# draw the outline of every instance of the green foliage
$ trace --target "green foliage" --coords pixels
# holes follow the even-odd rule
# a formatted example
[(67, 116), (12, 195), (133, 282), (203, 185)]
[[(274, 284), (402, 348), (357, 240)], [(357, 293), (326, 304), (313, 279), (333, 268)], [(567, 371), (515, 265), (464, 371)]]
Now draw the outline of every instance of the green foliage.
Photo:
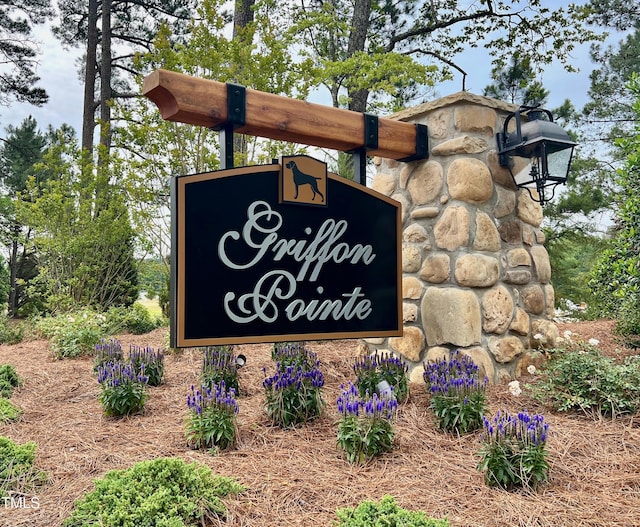
[(6, 398), (10, 398), (13, 392), (14, 388), (21, 386), (22, 382), (16, 371), (14, 366), (10, 364), (0, 365), (0, 397)]
[(50, 339), (50, 346), (57, 359), (70, 358), (91, 354), (102, 339), (106, 338), (106, 318), (102, 315), (88, 309), (67, 314), (40, 318), (35, 320), (36, 330), (46, 338)]
[(141, 304), (136, 302), (127, 307), (123, 306), (111, 307), (105, 313), (107, 325), (111, 334), (116, 334), (128, 332), (136, 335), (145, 334), (150, 332), (164, 324), (163, 320), (157, 317), (152, 316), (150, 312)]
[(409, 393), (407, 376), (408, 368), (407, 364), (401, 359), (388, 353), (380, 352), (376, 351), (370, 355), (365, 355), (357, 359), (354, 365), (353, 369), (356, 376), (356, 384), (360, 394), (363, 398), (366, 393), (372, 394), (377, 393), (381, 395), (378, 384), (384, 381), (393, 389), (394, 395), (398, 402), (402, 402), (406, 400)]
[(203, 359), (201, 371), (201, 381), (203, 386), (213, 387), (215, 385), (219, 385), (224, 384), (228, 389), (232, 389), (238, 394), (239, 387), (238, 367), (236, 361), (236, 357), (233, 346), (214, 346), (202, 348), (203, 355)]
[(626, 346), (633, 348), (640, 348), (640, 291), (632, 291), (622, 300), (617, 312), (618, 317), (615, 328), (615, 332), (620, 335)]
[(333, 523), (337, 527), (389, 527), (393, 526), (402, 527), (449, 527), (449, 521), (445, 519), (438, 519), (428, 518), (423, 511), (410, 511), (399, 507), (392, 496), (387, 495), (378, 503), (369, 500), (361, 502), (356, 508), (341, 508), (336, 513), (339, 519), (339, 523)]
[(356, 386), (349, 381), (348, 387), (341, 385), (341, 393), (337, 400), (338, 411), (341, 416), (338, 426), (337, 445), (342, 449), (350, 463), (365, 464), (380, 455), (393, 449), (393, 441), (395, 434), (392, 425), (398, 406), (398, 402), (393, 396), (388, 398), (380, 397), (375, 393), (361, 397)]
[(580, 343), (567, 350), (550, 350), (551, 358), (544, 368), (539, 380), (531, 386), (533, 397), (559, 411), (567, 411), (578, 410), (591, 415), (616, 416), (624, 414), (633, 414), (640, 409), (640, 361), (632, 357), (628, 358), (622, 363), (617, 363), (612, 359), (601, 354), (599, 350), (587, 344)]
[(192, 384), (191, 393), (186, 400), (189, 411), (186, 427), (186, 437), (190, 447), (198, 449), (217, 449), (224, 450), (235, 446), (237, 431), (237, 425), (236, 416), (238, 412), (238, 405), (235, 399), (236, 393), (233, 388), (227, 389), (223, 381), (217, 385), (204, 385), (196, 389)]
[[(609, 249), (604, 251), (594, 268), (589, 285), (592, 291), (596, 305), (602, 315), (614, 318), (627, 317), (638, 318), (627, 303), (623, 312), (618, 312), (625, 298), (637, 298), (640, 293), (640, 268), (638, 264), (638, 255), (640, 244), (640, 173), (640, 75), (634, 74), (627, 86), (635, 99), (633, 110), (636, 117), (635, 128), (636, 133), (616, 142), (620, 151), (625, 157), (625, 164), (618, 170), (616, 181), (619, 187), (618, 208), (616, 212), (616, 220), (617, 228)], [(626, 325), (623, 320), (622, 327)]]
[(157, 387), (162, 383), (164, 372), (164, 355), (163, 350), (159, 349), (156, 351), (150, 347), (142, 348), (138, 346), (131, 346), (128, 357), (136, 373), (147, 377), (147, 385)]
[(477, 466), (478, 470), (484, 473), (485, 483), (489, 486), (502, 488), (506, 490), (523, 487), (534, 488), (548, 480), (549, 465), (547, 460), (546, 443), (548, 431), (548, 424), (544, 422), (544, 417), (538, 414), (531, 416), (526, 412), (521, 412), (516, 415), (499, 412), (493, 419), (483, 418), (485, 434), (482, 447), (479, 453), (481, 459)]
[[(0, 423), (7, 423), (15, 421), (19, 419), (23, 413), (23, 411), (17, 407), (12, 404), (9, 400), (4, 398), (0, 398)], [(2, 384), (0, 381), (0, 392)]]
[(141, 373), (137, 372), (131, 362), (126, 363), (120, 362), (109, 362), (97, 368), (98, 381), (101, 386), (99, 400), (103, 407), (105, 415), (116, 417), (124, 416), (142, 412), (148, 396), (147, 389), (148, 378), (144, 373), (144, 367)]
[(209, 468), (175, 458), (160, 458), (149, 461), (142, 461), (125, 470), (113, 470), (95, 482), (95, 489), (76, 502), (71, 516), (64, 521), (63, 527), (139, 527), (152, 525), (158, 527), (193, 527), (213, 524), (225, 516), (226, 509), (221, 499), (229, 495), (242, 492), (245, 488), (233, 479), (213, 474)]
[(494, 68), (492, 71), (492, 78), (495, 82), (484, 89), (483, 95), (520, 105), (533, 106), (538, 104), (544, 105), (549, 95), (549, 93), (540, 82), (535, 80), (536, 75), (528, 59), (521, 60), (518, 55), (514, 54), (508, 67), (504, 68)]
[(0, 344), (4, 344), (11, 345), (16, 344), (22, 341), (24, 337), (24, 329), (23, 325), (14, 321), (10, 320), (6, 317), (0, 315)]
[(0, 435), (0, 499), (8, 495), (10, 491), (18, 490), (23, 492), (43, 482), (46, 477), (44, 473), (37, 470), (34, 466), (35, 452), (37, 445), (33, 442), (29, 442), (22, 445), (18, 445), (6, 437)]
[(479, 368), (469, 356), (456, 351), (448, 359), (444, 358), (431, 363), (425, 364), (423, 378), (431, 395), (430, 406), (435, 415), (438, 426), (441, 430), (462, 434), (468, 433), (481, 427), (486, 400), (485, 393), (488, 380), (486, 376), (481, 382), (479, 378)]
[(322, 395), (324, 380), (316, 354), (309, 351), (304, 346), (298, 347), (285, 346), (277, 354), (276, 373), (272, 376), (264, 379), (263, 384), (265, 391), (265, 409), (272, 423), (283, 428), (287, 428), (300, 423), (304, 423), (314, 419), (320, 415), (325, 404)]

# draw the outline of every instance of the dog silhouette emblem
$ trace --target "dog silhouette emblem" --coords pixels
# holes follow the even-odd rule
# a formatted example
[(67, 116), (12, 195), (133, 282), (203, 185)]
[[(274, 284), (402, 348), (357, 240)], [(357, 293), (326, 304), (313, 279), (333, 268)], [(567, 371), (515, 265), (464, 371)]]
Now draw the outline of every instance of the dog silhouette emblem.
[(287, 162), (285, 166), (292, 171), (294, 184), (295, 184), (295, 194), (294, 199), (298, 199), (299, 187), (305, 185), (309, 185), (313, 193), (312, 200), (315, 200), (316, 195), (320, 196), (323, 203), (325, 200), (323, 193), (319, 190), (317, 180), (323, 179), (305, 173), (301, 171), (293, 160)]

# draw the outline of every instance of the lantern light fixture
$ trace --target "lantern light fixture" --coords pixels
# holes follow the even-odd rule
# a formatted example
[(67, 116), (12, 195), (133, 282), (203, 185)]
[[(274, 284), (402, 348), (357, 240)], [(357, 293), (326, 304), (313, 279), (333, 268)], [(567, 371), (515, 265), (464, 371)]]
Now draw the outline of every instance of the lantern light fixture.
[[(515, 185), (528, 191), (532, 199), (542, 205), (552, 199), (557, 185), (566, 183), (574, 149), (577, 144), (570, 137), (567, 132), (554, 122), (551, 111), (537, 107), (521, 106), (516, 112), (509, 114), (504, 122), (503, 131), (496, 135), (500, 165), (508, 168)], [(513, 157), (527, 158), (531, 161), (520, 169), (516, 168)], [(515, 117), (515, 130), (509, 133), (508, 126)], [(524, 116), (527, 120), (522, 122)]]

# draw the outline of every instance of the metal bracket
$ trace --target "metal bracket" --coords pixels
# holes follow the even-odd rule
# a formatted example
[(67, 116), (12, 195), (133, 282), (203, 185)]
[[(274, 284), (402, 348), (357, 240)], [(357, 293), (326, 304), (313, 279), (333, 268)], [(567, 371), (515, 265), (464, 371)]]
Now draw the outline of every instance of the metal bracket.
[(228, 169), (234, 167), (234, 130), (246, 124), (246, 87), (237, 84), (227, 83), (227, 121), (217, 128), (213, 128), (220, 131), (220, 169)]
[(366, 184), (366, 168), (367, 156), (366, 152), (369, 150), (374, 150), (378, 148), (378, 137), (379, 127), (378, 116), (371, 114), (364, 113), (364, 137), (363, 146), (352, 151), (354, 162), (354, 181), (360, 184)]
[(409, 162), (429, 158), (429, 152), (428, 129), (427, 125), (421, 124), (415, 124), (416, 128), (416, 145), (415, 154), (398, 160), (398, 161), (403, 162)]

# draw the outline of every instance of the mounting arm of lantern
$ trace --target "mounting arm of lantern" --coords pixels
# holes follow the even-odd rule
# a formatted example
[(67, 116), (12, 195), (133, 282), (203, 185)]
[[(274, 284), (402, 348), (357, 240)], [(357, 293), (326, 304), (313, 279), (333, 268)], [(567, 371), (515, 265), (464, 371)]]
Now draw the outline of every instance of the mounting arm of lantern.
[[(508, 115), (504, 122), (503, 132), (496, 134), (500, 166), (507, 167), (516, 186), (527, 190), (533, 200), (543, 204), (552, 199), (557, 185), (566, 183), (574, 148), (576, 144), (562, 128), (554, 123), (551, 112), (537, 107), (522, 106), (515, 112)], [(512, 157), (521, 157), (531, 160), (521, 169), (517, 169)], [(515, 117), (515, 130), (509, 134), (508, 126)], [(522, 117), (526, 117), (526, 121), (522, 123)]]

